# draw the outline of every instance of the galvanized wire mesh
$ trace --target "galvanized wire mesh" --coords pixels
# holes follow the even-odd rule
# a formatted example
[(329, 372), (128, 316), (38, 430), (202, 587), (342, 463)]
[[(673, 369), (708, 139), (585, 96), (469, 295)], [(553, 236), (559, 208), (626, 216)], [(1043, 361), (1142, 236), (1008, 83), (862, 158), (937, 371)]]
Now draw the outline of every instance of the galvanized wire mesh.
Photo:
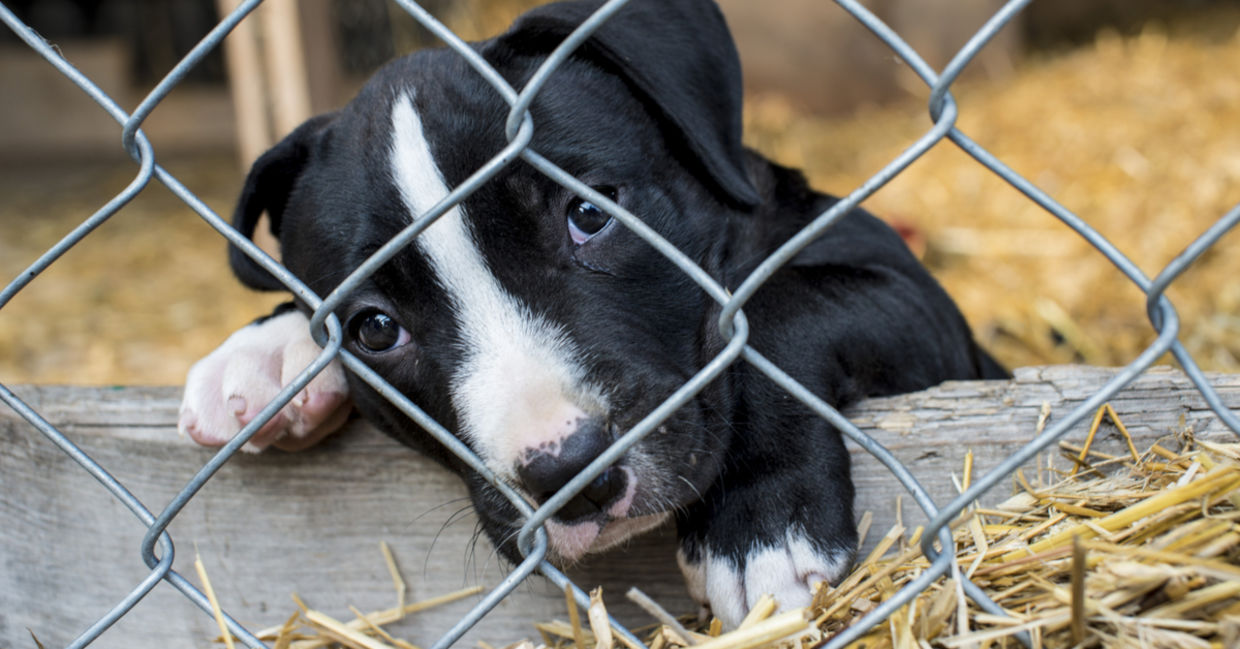
[[(921, 546), (932, 562), (930, 568), (825, 646), (835, 649), (855, 640), (954, 567), (951, 555), (934, 546), (951, 547), (950, 521), (1019, 466), (1051, 444), (1170, 351), (1221, 420), (1240, 435), (1240, 418), (1227, 410), (1194, 361), (1177, 340), (1179, 321), (1174, 307), (1163, 293), (1189, 265), (1240, 220), (1240, 205), (1224, 214), (1152, 280), (1082, 219), (1016, 173), (955, 127), (958, 109), (949, 89), (960, 73), (995, 34), (1025, 7), (1029, 0), (1009, 1), (978, 31), (941, 72), (936, 73), (903, 40), (855, 0), (836, 1), (885, 43), (930, 87), (929, 109), (932, 126), (908, 149), (787, 242), (731, 293), (641, 221), (528, 147), (536, 127), (526, 111), (542, 85), (571, 52), (629, 0), (608, 1), (561, 44), (523, 88), (513, 88), (476, 53), (414, 1), (398, 0), (398, 5), (463, 57), (511, 106), (506, 125), (509, 145), (376, 253), (328, 296), (318, 296), (234, 229), (155, 162), (155, 153), (140, 126), (162, 100), (262, 0), (247, 0), (227, 16), (155, 87), (132, 113), (128, 113), (1, 4), (0, 19), (123, 126), (122, 145), (139, 166), (131, 183), (0, 291), (0, 309), (71, 247), (116, 213), (154, 180), (161, 182), (223, 236), (267, 269), (315, 311), (310, 327), (324, 351), (157, 513), (138, 500), (128, 489), (38, 413), (0, 383), (0, 398), (92, 475), (148, 528), (139, 553), (150, 572), (119, 602), (69, 646), (78, 648), (94, 642), (160, 582), (178, 590), (210, 615), (211, 608), (204, 594), (173, 569), (174, 545), (166, 527), (220, 467), (323, 368), (337, 357), (502, 492), (526, 518), (518, 543), (526, 559), (433, 646), (438, 649), (451, 645), (525, 579), (537, 571), (559, 586), (571, 588), (581, 604), (589, 604), (586, 594), (546, 560), (547, 540), (542, 524), (562, 505), (731, 364), (750, 363), (885, 464), (931, 520)], [(877, 442), (746, 344), (748, 328), (742, 307), (773, 273), (845, 214), (946, 138), (1056, 218), (1073, 229), (1145, 293), (1150, 324), (1158, 333), (1156, 340), (1093, 395), (946, 505), (935, 503), (908, 470)], [(730, 343), (666, 401), (642, 420), (541, 507), (534, 509), (498, 478), (458, 439), (341, 347), (341, 328), (332, 311), (348, 293), (443, 214), (516, 159), (523, 160), (569, 190), (599, 205), (674, 263), (723, 307), (718, 327)], [(965, 592), (982, 608), (1000, 615), (1003, 611), (966, 579)], [(230, 630), (250, 648), (265, 645), (230, 617)], [(624, 631), (634, 646), (642, 642)]]

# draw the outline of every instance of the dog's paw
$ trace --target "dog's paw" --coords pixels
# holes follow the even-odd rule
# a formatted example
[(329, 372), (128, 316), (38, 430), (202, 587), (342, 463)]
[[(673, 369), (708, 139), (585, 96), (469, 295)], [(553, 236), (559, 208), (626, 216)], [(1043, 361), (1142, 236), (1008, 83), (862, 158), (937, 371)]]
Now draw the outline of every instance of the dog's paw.
[[(772, 595), (780, 611), (809, 606), (819, 583), (836, 584), (848, 573), (854, 552), (844, 549), (832, 549), (811, 538), (799, 526), (787, 529), (783, 538), (767, 543), (757, 542), (744, 552), (712, 549), (709, 541), (703, 545), (683, 543), (677, 554), (677, 559), (686, 581), (690, 596), (705, 607), (729, 629), (736, 628), (763, 595)], [(735, 534), (742, 535), (743, 530), (734, 530)]]
[(790, 610), (810, 605), (819, 583), (836, 584), (846, 576), (857, 548), (857, 534), (852, 515), (853, 489), (842, 442), (828, 430), (819, 430), (799, 441), (796, 453), (789, 446), (771, 445), (765, 455), (755, 454), (759, 440), (753, 440), (733, 454), (733, 461), (747, 470), (724, 473), (701, 499), (678, 514), (679, 562), (691, 594), (728, 628), (736, 627), (764, 594), (773, 596), (780, 610)]
[[(294, 309), (239, 329), (218, 348), (192, 366), (188, 374), (178, 424), (179, 431), (206, 446), (223, 446), (322, 351), (310, 336), (307, 317)], [(344, 370), (338, 359), (334, 360), (244, 445), (243, 450), (255, 452), (272, 445), (285, 450), (298, 450), (308, 447), (343, 426), (351, 409)]]

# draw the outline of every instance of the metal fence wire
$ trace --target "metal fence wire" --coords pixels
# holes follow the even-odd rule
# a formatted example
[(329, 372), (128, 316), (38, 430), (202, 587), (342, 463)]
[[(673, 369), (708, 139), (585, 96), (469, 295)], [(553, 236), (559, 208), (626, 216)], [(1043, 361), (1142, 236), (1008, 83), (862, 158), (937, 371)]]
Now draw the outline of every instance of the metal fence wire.
[[(162, 581), (211, 614), (206, 596), (172, 568), (175, 547), (166, 527), (221, 466), (324, 367), (337, 357), (499, 489), (527, 517), (518, 542), (526, 558), (432, 647), (446, 649), (530, 575), (538, 571), (561, 588), (570, 587), (581, 605), (588, 605), (588, 596), (546, 560), (547, 542), (542, 523), (628, 449), (734, 362), (750, 363), (885, 464), (931, 520), (920, 546), (932, 562), (929, 569), (824, 646), (835, 649), (857, 639), (954, 567), (951, 555), (935, 547), (953, 547), (948, 524), (972, 502), (1103, 404), (1170, 350), (1212, 409), (1230, 429), (1240, 435), (1240, 419), (1225, 407), (1194, 361), (1177, 340), (1180, 320), (1164, 291), (1189, 265), (1240, 220), (1240, 205), (1226, 213), (1152, 279), (1084, 221), (956, 129), (958, 109), (949, 89), (967, 63), (1031, 0), (1011, 0), (988, 20), (940, 73), (933, 70), (899, 36), (855, 0), (835, 1), (884, 42), (930, 87), (929, 110), (933, 125), (908, 149), (787, 242), (731, 293), (632, 215), (527, 147), (536, 128), (526, 110), (545, 81), (571, 52), (629, 0), (610, 0), (562, 42), (524, 88), (513, 88), (474, 51), (414, 1), (396, 0), (400, 6), (461, 56), (500, 93), (511, 106), (506, 125), (509, 145), (375, 254), (329, 296), (319, 296), (238, 233), (174, 177), (155, 163), (155, 152), (140, 128), (144, 121), (190, 70), (262, 2), (247, 0), (229, 14), (163, 78), (132, 113), (128, 113), (2, 4), (0, 20), (123, 126), (122, 145), (139, 166), (130, 184), (0, 291), (0, 309), (64, 253), (121, 209), (153, 180), (163, 184), (222, 235), (282, 281), (296, 296), (316, 309), (310, 325), (324, 351), (157, 513), (138, 500), (127, 488), (2, 383), (0, 398), (78, 463), (148, 528), (139, 551), (150, 573), (69, 646), (76, 648), (92, 643)], [(908, 470), (878, 443), (746, 344), (748, 329), (742, 307), (774, 272), (849, 211), (946, 138), (1082, 237), (1146, 294), (1148, 317), (1158, 336), (1152, 344), (1085, 401), (946, 505), (935, 503)], [(460, 441), (341, 347), (341, 326), (331, 311), (344, 296), (439, 217), (514, 160), (522, 159), (563, 186), (600, 206), (671, 260), (723, 307), (718, 326), (730, 343), (696, 375), (537, 510), (502, 482)], [(966, 578), (966, 594), (986, 611), (1004, 613)], [(258, 648), (266, 645), (230, 617), (228, 627), (246, 646)], [(635, 647), (643, 643), (619, 627)]]

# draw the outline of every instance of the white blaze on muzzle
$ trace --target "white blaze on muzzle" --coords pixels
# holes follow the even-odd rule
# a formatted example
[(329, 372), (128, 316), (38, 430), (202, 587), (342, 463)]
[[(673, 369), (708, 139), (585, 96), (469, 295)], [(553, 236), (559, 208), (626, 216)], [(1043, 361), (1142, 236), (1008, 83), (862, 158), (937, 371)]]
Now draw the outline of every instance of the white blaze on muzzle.
[[(461, 205), (452, 208), (414, 239), (417, 247), (428, 259), (438, 283), (450, 299), (461, 337), (462, 361), (452, 372), (450, 388), (452, 404), (460, 418), (463, 436), (490, 468), (506, 479), (514, 480), (513, 467), (528, 449), (553, 447), (575, 430), (579, 420), (607, 412), (600, 392), (586, 384), (574, 346), (559, 326), (538, 316), (503, 288), (489, 269), (466, 221)], [(410, 93), (402, 95), (393, 103), (391, 161), (392, 175), (411, 218), (420, 217), (450, 193), (433, 157)]]

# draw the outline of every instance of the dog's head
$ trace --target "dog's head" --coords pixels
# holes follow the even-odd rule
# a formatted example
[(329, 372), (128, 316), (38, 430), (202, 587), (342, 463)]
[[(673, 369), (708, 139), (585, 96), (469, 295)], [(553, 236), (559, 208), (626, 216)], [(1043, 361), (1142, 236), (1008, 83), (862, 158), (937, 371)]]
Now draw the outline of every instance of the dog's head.
[[(346, 347), (461, 438), (502, 478), (542, 502), (695, 374), (723, 345), (716, 331), (717, 308), (701, 289), (653, 247), (601, 210), (518, 159), (439, 219), (346, 299), (336, 313), (345, 325)], [(532, 105), (534, 150), (631, 212), (716, 277), (725, 277), (736, 242), (729, 230), (760, 202), (740, 139), (740, 73), (736, 53), (719, 10), (708, 0), (632, 0), (555, 72)], [(347, 107), (303, 124), (253, 165), (234, 220), (248, 235), (265, 211), (287, 267), (321, 295), (329, 292), (384, 243), (435, 205), (507, 144), (503, 130), (509, 106), (457, 53), (432, 49), (395, 61), (380, 71)], [(665, 422), (563, 508), (549, 527), (553, 553), (567, 562), (622, 539), (698, 498), (718, 473), (728, 438), (728, 385), (721, 379)], [(547, 5), (524, 16), (506, 33), (475, 47), (515, 88), (520, 88), (553, 48), (602, 3), (596, 1)], [(352, 394), (362, 413), (395, 436), (444, 457), (404, 415), (356, 379)], [(486, 530), (511, 557), (516, 511), (479, 478), (466, 474)], [(235, 249), (232, 266), (244, 282), (259, 289), (284, 288)]]

